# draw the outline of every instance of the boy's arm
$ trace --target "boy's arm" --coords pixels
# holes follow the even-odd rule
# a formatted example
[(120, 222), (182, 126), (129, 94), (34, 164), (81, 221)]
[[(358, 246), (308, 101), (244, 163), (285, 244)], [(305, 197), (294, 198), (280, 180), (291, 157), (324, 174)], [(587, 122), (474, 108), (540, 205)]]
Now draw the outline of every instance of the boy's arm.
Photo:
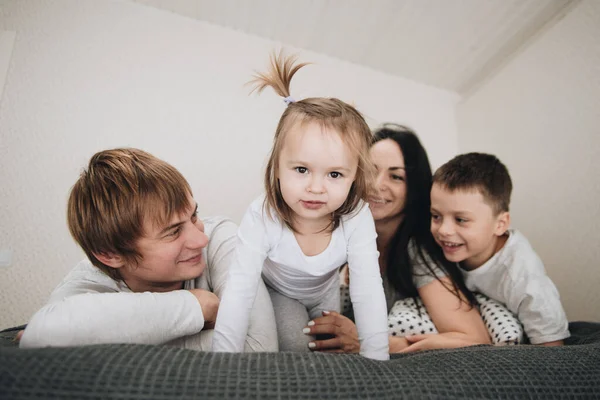
[(71, 273), (61, 285), (53, 292), (50, 302), (36, 313), (27, 326), (20, 342), (20, 347), (70, 346), (109, 343), (126, 343), (159, 344), (200, 331), (204, 324), (202, 309), (196, 296), (189, 291), (181, 290), (164, 293), (141, 293), (121, 292), (115, 282), (85, 261), (78, 265), (76, 273)]
[[(245, 341), (245, 352), (278, 352), (278, 341), (274, 313), (270, 298), (264, 282), (260, 278), (256, 295), (250, 315), (248, 329)], [(208, 266), (210, 268), (211, 284), (214, 292), (220, 299), (223, 294), (228, 276), (229, 266), (233, 263), (237, 238), (236, 234), (238, 227), (234, 222), (225, 219), (218, 223), (211, 233), (208, 251)]]
[(514, 280), (506, 280), (505, 293), (507, 297), (507, 306), (511, 311), (516, 313), (519, 320), (523, 325), (526, 334), (532, 344), (551, 346), (562, 345), (564, 339), (570, 336), (568, 329), (568, 321), (560, 300), (558, 290), (548, 276), (544, 273), (532, 273), (526, 270), (526, 265), (518, 266), (524, 273)]
[(378, 254), (376, 242), (376, 234), (373, 217), (367, 205), (355, 216), (357, 225), (348, 240), (348, 265), (350, 273), (350, 295), (352, 302), (358, 335), (361, 340), (360, 354), (366, 357), (381, 360), (389, 360), (389, 341), (387, 319), (387, 307), (378, 260)]

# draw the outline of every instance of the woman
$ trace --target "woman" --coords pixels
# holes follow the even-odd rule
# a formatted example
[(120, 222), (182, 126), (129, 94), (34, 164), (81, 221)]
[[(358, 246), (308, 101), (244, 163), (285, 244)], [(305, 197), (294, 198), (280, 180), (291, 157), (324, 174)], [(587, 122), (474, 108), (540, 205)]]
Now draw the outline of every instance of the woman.
[[(386, 294), (388, 313), (397, 300), (408, 298), (420, 299), (439, 333), (403, 337), (390, 335), (390, 353), (404, 352), (447, 347), (459, 347), (476, 344), (490, 344), (490, 338), (476, 306), (475, 297), (465, 286), (460, 272), (455, 264), (446, 261), (430, 232), (430, 194), (432, 174), (427, 155), (416, 135), (406, 127), (393, 124), (386, 124), (375, 132), (371, 152), (372, 159), (377, 169), (375, 192), (369, 202), (378, 234), (377, 243), (380, 254), (379, 262)], [(332, 311), (310, 322), (304, 332), (308, 334), (326, 334), (334, 336), (328, 339), (312, 341), (309, 347), (313, 350), (340, 352), (358, 352), (359, 344), (355, 326), (351, 319)]]

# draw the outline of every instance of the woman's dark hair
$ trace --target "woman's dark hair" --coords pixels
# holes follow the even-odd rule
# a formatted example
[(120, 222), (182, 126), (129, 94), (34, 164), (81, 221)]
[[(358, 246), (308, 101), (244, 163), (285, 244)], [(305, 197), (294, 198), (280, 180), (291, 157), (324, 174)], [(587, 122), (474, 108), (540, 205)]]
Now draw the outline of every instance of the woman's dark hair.
[[(453, 286), (447, 288), (458, 296), (460, 290), (471, 305), (478, 305), (472, 292), (467, 289), (462, 275), (457, 265), (446, 260), (441, 249), (435, 241), (430, 230), (431, 217), (430, 210), (430, 194), (432, 183), (432, 173), (427, 154), (417, 136), (411, 129), (401, 125), (387, 123), (375, 130), (372, 144), (387, 139), (391, 139), (399, 146), (404, 158), (406, 178), (406, 198), (403, 212), (404, 217), (402, 222), (393, 236), (388, 247), (386, 275), (389, 281), (397, 291), (404, 296), (418, 298), (418, 292), (413, 279), (413, 267), (408, 250), (410, 240), (414, 243), (417, 257), (427, 268), (430, 274), (440, 280), (433, 270), (436, 266), (444, 271), (450, 278)], [(430, 265), (429, 260), (433, 261), (437, 265)]]

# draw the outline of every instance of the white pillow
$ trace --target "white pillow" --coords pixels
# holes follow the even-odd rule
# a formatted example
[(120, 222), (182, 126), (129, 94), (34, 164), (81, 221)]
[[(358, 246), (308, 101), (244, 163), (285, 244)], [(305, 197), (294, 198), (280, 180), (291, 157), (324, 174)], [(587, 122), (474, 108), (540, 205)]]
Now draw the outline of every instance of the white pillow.
[(514, 345), (524, 343), (524, 331), (522, 325), (515, 315), (510, 312), (504, 305), (480, 293), (475, 293), (475, 296), (479, 303), (480, 312), (485, 325), (492, 340), (495, 345)]
[(403, 337), (406, 336), (420, 334), (434, 334), (438, 332), (430, 317), (420, 299), (418, 297), (416, 304), (412, 298), (408, 298), (397, 301), (392, 308), (388, 316), (388, 330), (390, 335)]
[[(477, 293), (475, 295), (480, 305), (480, 311), (482, 318), (494, 345), (513, 345), (523, 343), (523, 327), (516, 317), (504, 306), (500, 303), (481, 294)], [(436, 328), (421, 301), (418, 297), (416, 304), (412, 298), (406, 298), (395, 303), (390, 312), (388, 318), (388, 326), (390, 335), (403, 337), (404, 336), (428, 333), (438, 333)]]

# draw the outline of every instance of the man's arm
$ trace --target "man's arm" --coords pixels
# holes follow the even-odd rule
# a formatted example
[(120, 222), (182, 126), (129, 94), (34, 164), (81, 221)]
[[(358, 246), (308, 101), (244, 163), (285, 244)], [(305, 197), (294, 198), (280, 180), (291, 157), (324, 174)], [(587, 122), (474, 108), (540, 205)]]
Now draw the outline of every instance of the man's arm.
[[(248, 352), (274, 352), (278, 351), (277, 333), (273, 308), (265, 283), (260, 279), (258, 285), (258, 289), (250, 315), (248, 331), (246, 336), (244, 350)], [(228, 275), (229, 267), (233, 262), (237, 237), (237, 225), (230, 220), (224, 219), (216, 223), (210, 235), (210, 240), (208, 248), (208, 267), (210, 271), (212, 289), (220, 299), (224, 291)]]
[(79, 264), (53, 293), (50, 302), (39, 310), (32, 318), (25, 330), (20, 343), (22, 347), (69, 346), (109, 343), (126, 343), (159, 344), (200, 331), (204, 325), (204, 317), (197, 297), (189, 291), (181, 290), (164, 293), (134, 293), (122, 290), (117, 283), (94, 267), (86, 260)]

